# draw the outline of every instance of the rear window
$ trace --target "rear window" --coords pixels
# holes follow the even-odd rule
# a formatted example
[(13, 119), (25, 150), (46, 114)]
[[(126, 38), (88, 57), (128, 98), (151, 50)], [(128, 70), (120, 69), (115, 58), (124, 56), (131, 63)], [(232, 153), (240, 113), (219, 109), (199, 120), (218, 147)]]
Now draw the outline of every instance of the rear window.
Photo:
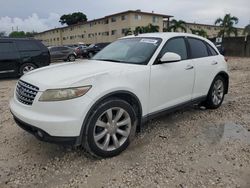
[(40, 50), (40, 48), (38, 44), (34, 41), (25, 41), (19, 40), (21, 41), (16, 41), (17, 47), (20, 51), (35, 51)]
[(218, 54), (213, 47), (212, 47), (208, 44), (207, 43), (208, 49), (209, 51), (211, 56), (215, 56), (218, 55)]
[(190, 38), (188, 38), (189, 43), (191, 50), (191, 54), (192, 58), (199, 58), (206, 57), (208, 56), (208, 52), (207, 47), (203, 41), (198, 39)]
[(14, 44), (11, 42), (1, 42), (0, 45), (0, 53), (7, 53), (11, 52), (16, 51)]

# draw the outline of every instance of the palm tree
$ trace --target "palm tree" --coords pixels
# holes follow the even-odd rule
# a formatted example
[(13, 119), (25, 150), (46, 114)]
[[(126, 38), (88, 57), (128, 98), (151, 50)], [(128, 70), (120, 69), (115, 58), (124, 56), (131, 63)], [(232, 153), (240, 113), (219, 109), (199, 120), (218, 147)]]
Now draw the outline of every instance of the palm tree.
[(248, 36), (249, 34), (250, 36), (250, 24), (248, 24), (244, 29), (243, 34)]
[(207, 38), (208, 38), (208, 35), (206, 31), (202, 29), (201, 30), (197, 30), (190, 28), (190, 29), (193, 35), (194, 34)]
[(131, 29), (132, 28), (128, 28), (125, 32), (125, 36), (132, 35), (133, 33)]
[(150, 24), (146, 26), (137, 26), (134, 31), (134, 34), (148, 33), (159, 32), (159, 26)]
[(167, 30), (170, 31), (172, 31), (177, 32), (180, 28), (181, 30), (182, 31), (187, 32), (186, 26), (186, 22), (182, 20), (176, 21), (178, 20), (173, 19), (172, 21), (171, 19), (170, 26)]
[(150, 24), (147, 26), (145, 27), (149, 30), (147, 31), (151, 33), (158, 32), (159, 32), (159, 26)]
[(237, 30), (234, 26), (234, 24), (237, 24), (239, 20), (237, 17), (233, 16), (230, 15), (232, 14), (227, 14), (223, 17), (225, 18), (220, 18), (216, 19), (215, 24), (215, 25), (219, 25), (221, 28), (220, 33), (219, 31), (218, 36), (222, 36), (222, 37), (226, 36), (231, 37), (229, 36), (233, 33), (236, 37), (238, 34)]

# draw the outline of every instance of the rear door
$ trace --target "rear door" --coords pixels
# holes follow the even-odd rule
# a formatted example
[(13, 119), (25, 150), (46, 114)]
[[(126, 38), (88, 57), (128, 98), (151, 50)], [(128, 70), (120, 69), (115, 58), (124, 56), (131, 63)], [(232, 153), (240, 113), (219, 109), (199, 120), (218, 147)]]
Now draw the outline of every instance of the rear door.
[(16, 76), (18, 74), (19, 60), (19, 54), (15, 45), (15, 43), (11, 42), (0, 42), (0, 78), (12, 76)]
[(194, 87), (193, 96), (192, 98), (205, 97), (207, 94), (213, 79), (214, 79), (218, 63), (214, 57), (215, 56), (210, 56), (210, 53), (208, 48), (206, 42), (202, 40), (197, 38), (193, 38), (189, 37), (188, 40), (189, 45), (190, 49), (191, 57), (193, 61), (195, 69), (195, 83)]

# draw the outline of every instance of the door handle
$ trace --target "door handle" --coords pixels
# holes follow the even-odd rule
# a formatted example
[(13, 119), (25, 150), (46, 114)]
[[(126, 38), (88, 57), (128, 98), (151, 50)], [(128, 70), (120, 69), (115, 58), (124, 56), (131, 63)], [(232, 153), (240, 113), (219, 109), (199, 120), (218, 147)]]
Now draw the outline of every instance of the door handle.
[(211, 65), (217, 65), (219, 63), (215, 61), (211, 63), (213, 64)]
[(186, 70), (190, 70), (194, 68), (192, 65), (187, 65), (185, 69)]

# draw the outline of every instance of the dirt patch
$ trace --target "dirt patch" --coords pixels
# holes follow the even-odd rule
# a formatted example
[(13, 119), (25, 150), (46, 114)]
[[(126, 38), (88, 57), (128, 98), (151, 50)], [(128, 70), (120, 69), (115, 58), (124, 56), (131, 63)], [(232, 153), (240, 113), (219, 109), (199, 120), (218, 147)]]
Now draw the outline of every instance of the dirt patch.
[(250, 95), (250, 59), (246, 58), (229, 58), (230, 82), (229, 92), (222, 107), (216, 110), (201, 110), (196, 107), (192, 107), (158, 118), (147, 123), (127, 150), (120, 155), (111, 159), (97, 160), (88, 157), (79, 149), (40, 142), (36, 138), (17, 127), (9, 111), (8, 104), (13, 92), (17, 80), (0, 80), (0, 187), (181, 187), (250, 187)]

